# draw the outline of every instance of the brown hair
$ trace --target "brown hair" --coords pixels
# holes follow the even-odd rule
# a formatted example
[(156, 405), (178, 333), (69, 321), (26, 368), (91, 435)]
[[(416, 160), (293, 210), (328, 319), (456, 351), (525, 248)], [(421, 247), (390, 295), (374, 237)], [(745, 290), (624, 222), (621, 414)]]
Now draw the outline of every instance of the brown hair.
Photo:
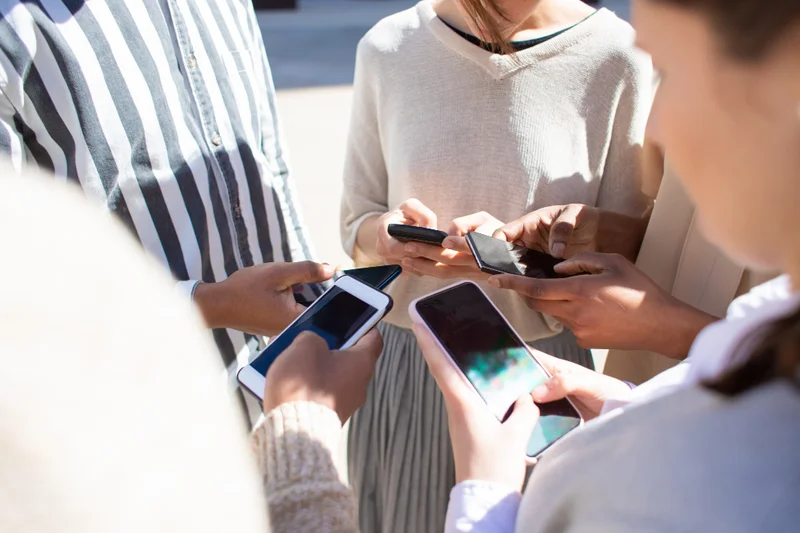
[[(692, 10), (706, 17), (719, 39), (720, 47), (730, 56), (741, 61), (754, 62), (764, 58), (791, 28), (800, 26), (800, 0), (651, 0), (667, 4), (672, 4)], [(779, 379), (785, 379), (800, 387), (800, 308), (791, 314), (766, 326), (756, 334), (756, 346), (745, 362), (706, 386), (728, 396), (740, 394), (760, 385)]]
[(496, 0), (458, 0), (464, 10), (474, 25), (480, 29), (485, 35), (478, 37), (487, 42), (491, 51), (495, 53), (510, 54), (514, 52), (513, 47), (508, 43), (499, 23), (497, 19), (508, 21), (507, 16), (502, 8), (497, 4)]

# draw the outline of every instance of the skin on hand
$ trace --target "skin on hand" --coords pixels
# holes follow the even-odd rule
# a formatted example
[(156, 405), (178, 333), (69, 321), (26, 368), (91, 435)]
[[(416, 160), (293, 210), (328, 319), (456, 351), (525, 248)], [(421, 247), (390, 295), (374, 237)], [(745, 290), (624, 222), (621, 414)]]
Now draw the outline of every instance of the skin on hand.
[(454, 278), (479, 279), (486, 279), (488, 275), (480, 271), (466, 241), (465, 236), (469, 232), (490, 230), (502, 226), (502, 222), (488, 213), (484, 212), (480, 212), (458, 218), (453, 220), (448, 231), (448, 237), (443, 241), (442, 246), (437, 246), (419, 243), (406, 243), (405, 250), (407, 257), (401, 263), (404, 268), (412, 273), (444, 279)]
[(587, 274), (563, 279), (538, 279), (512, 275), (494, 276), (488, 280), (491, 285), (516, 291), (525, 299), (528, 306), (537, 311), (552, 315), (567, 326), (576, 336), (580, 345), (586, 348), (633, 349), (650, 350), (678, 359), (685, 358), (697, 334), (705, 327), (718, 319), (681, 302), (670, 295), (623, 257), (615, 254), (585, 253), (563, 262), (555, 267), (557, 272), (568, 275)]
[(334, 273), (334, 268), (329, 265), (305, 261), (293, 263), (271, 263), (258, 265), (237, 271), (224, 281), (216, 283), (202, 283), (197, 286), (194, 298), (209, 328), (228, 328), (259, 335), (272, 336), (284, 329), (306, 309), (295, 301), (292, 286), (297, 284), (317, 283), (330, 279)]
[(367, 389), (383, 346), (383, 341), (378, 331), (373, 329), (351, 348), (340, 351), (331, 351), (323, 339), (312, 332), (303, 332), (294, 341), (273, 363), (266, 374), (263, 409), (267, 413), (284, 403), (300, 401), (316, 402), (335, 411), (343, 425), (366, 400)]
[(583, 418), (588, 421), (600, 415), (606, 399), (614, 399), (621, 400), (630, 396), (632, 389), (625, 383), (615, 378), (588, 369), (580, 365), (567, 361), (536, 351), (536, 358), (551, 375), (550, 379), (532, 391), (533, 400), (537, 403), (546, 403), (562, 399), (568, 396)]
[(477, 480), (503, 484), (516, 490), (521, 490), (526, 470), (526, 449), (530, 435), (538, 420), (538, 411), (530, 395), (526, 394), (518, 399), (510, 416), (502, 423), (494, 416), (485, 403), (438, 345), (430, 332), (423, 325), (415, 324), (413, 329), (429, 368), (443, 394), (448, 414), (448, 423), (454, 454), (457, 483), (467, 480)]

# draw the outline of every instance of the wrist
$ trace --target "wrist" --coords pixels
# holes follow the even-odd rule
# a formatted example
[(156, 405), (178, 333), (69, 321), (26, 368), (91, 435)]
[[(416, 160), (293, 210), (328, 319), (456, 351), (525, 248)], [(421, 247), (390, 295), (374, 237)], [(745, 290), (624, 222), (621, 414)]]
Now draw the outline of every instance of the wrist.
[(661, 326), (660, 330), (665, 332), (665, 336), (653, 350), (670, 358), (682, 360), (687, 357), (696, 337), (705, 327), (718, 320), (718, 318), (697, 309), (670, 296), (670, 301), (665, 313), (661, 315)]
[(201, 313), (208, 327), (212, 329), (227, 327), (227, 310), (224, 282), (216, 283), (201, 283), (196, 286), (194, 293), (194, 301)]

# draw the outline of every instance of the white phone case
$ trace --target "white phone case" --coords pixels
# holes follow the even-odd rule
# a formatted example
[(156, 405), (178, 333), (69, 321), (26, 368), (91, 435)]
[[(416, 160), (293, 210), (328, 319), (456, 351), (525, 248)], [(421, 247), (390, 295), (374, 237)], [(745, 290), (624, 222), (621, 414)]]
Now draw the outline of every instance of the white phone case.
[[(343, 344), (341, 351), (351, 347), (379, 322), (391, 308), (392, 300), (388, 295), (352, 277), (345, 275), (336, 280), (334, 284), (326, 293), (336, 287), (347, 292), (373, 307), (377, 311)], [(237, 379), (243, 387), (262, 401), (265, 385), (265, 377), (249, 364), (240, 369), (237, 374)], [(324, 294), (313, 303), (296, 319), (287, 327), (285, 331), (289, 329), (307, 313), (314, 309), (318, 302), (323, 301)], [(275, 337), (277, 339), (282, 333)]]

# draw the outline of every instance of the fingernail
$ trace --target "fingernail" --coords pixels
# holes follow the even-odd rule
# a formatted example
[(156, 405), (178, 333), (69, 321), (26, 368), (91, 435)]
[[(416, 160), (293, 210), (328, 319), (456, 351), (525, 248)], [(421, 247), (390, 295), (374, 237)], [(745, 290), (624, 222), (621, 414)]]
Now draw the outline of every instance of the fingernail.
[(548, 392), (548, 388), (546, 384), (541, 384), (534, 389), (531, 394), (534, 400), (540, 399), (546, 396)]
[(488, 279), (488, 284), (493, 286), (498, 287), (500, 286), (500, 282), (498, 277), (497, 276), (493, 276)]
[(417, 247), (413, 244), (409, 244), (411, 243), (407, 244), (406, 243), (405, 250), (408, 253), (416, 253), (417, 251)]
[(565, 243), (559, 242), (555, 242), (552, 247), (551, 253), (554, 257), (558, 258), (562, 258), (565, 252), (566, 247)]

